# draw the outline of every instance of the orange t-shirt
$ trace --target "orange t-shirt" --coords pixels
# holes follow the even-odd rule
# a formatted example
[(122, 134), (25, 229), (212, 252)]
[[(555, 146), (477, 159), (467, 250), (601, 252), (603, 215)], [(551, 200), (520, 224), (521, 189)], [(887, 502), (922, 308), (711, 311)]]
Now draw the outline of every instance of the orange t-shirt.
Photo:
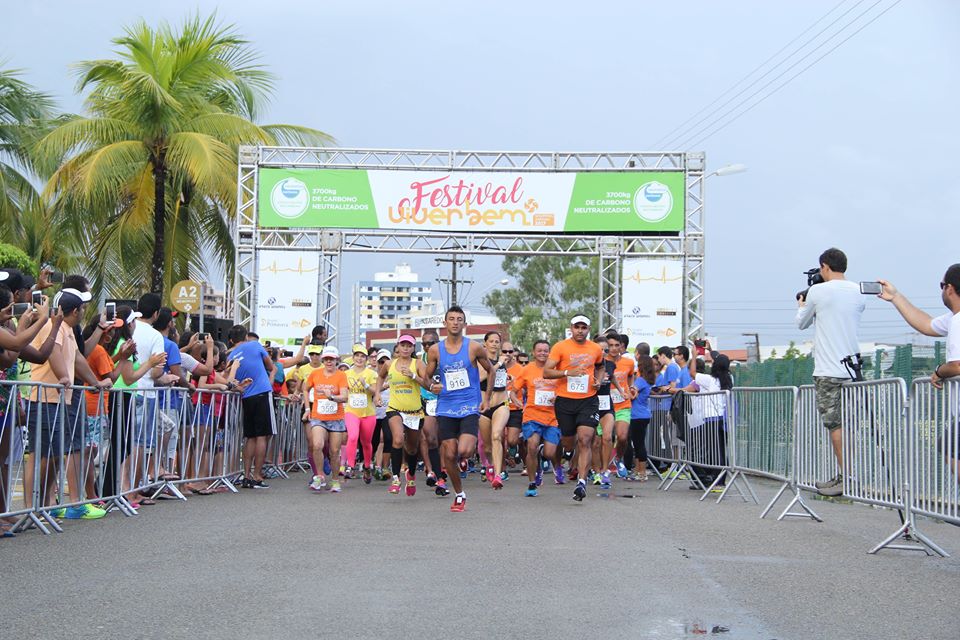
[[(306, 390), (314, 390), (314, 397), (311, 407), (311, 418), (317, 420), (331, 421), (344, 419), (344, 404), (329, 399), (329, 395), (340, 395), (342, 389), (348, 387), (347, 377), (343, 371), (337, 370), (332, 374), (328, 375), (323, 367), (312, 371), (306, 379)], [(321, 390), (324, 394), (322, 397), (320, 393)]]
[[(98, 380), (106, 379), (113, 370), (114, 366), (112, 359), (106, 350), (102, 345), (97, 344), (91, 353), (87, 358), (88, 365)], [(99, 393), (86, 392), (87, 413), (88, 417), (100, 415)], [(108, 413), (109, 402), (108, 393), (104, 391), (103, 396), (103, 416)]]
[(526, 401), (523, 411), (523, 422), (533, 421), (548, 426), (557, 426), (557, 420), (553, 406), (555, 398), (556, 389), (560, 380), (554, 379), (544, 379), (543, 374), (543, 369), (533, 361), (521, 369), (514, 382), (514, 389), (519, 395), (526, 391)]
[(594, 366), (602, 364), (604, 357), (603, 349), (593, 341), (587, 341), (581, 344), (570, 338), (553, 345), (549, 355), (549, 359), (557, 362), (555, 369), (562, 371), (581, 366), (587, 371), (582, 375), (560, 379), (556, 389), (557, 396), (574, 399), (582, 399), (595, 396), (597, 391), (593, 385), (595, 378)]
[[(622, 355), (616, 364), (616, 368), (614, 372), (614, 377), (619, 385), (625, 392), (629, 393), (629, 379), (634, 373), (634, 362)], [(614, 410), (630, 409), (632, 405), (631, 397), (627, 396), (621, 401), (613, 403)], [(615, 387), (611, 386), (611, 399), (616, 400), (619, 393)]]
[[(515, 382), (523, 371), (525, 366), (519, 364), (515, 362), (511, 367), (507, 369), (508, 376), (512, 377)], [(511, 401), (509, 404), (510, 411), (520, 410), (523, 408), (515, 404)]]

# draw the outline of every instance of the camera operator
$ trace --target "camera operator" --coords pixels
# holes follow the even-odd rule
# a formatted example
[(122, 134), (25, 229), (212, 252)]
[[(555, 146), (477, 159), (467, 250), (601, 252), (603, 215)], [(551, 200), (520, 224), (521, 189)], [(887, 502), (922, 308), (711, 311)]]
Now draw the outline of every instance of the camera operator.
[(801, 330), (815, 324), (814, 349), (815, 368), (813, 373), (817, 408), (824, 426), (828, 429), (839, 470), (838, 475), (828, 481), (815, 483), (819, 493), (826, 496), (838, 496), (843, 494), (843, 458), (841, 416), (841, 386), (852, 378), (843, 364), (844, 359), (858, 352), (858, 328), (865, 305), (857, 284), (846, 280), (844, 274), (847, 267), (847, 258), (841, 250), (830, 247), (819, 256), (820, 272), (823, 282), (810, 287), (805, 297), (798, 297), (797, 324)]

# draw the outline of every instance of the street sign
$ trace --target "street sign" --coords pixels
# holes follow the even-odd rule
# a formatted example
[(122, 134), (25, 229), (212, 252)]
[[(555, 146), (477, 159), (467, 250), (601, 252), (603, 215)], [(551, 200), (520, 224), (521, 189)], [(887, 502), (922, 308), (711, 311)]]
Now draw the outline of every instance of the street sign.
[(191, 280), (182, 280), (174, 285), (171, 291), (170, 297), (172, 306), (179, 311), (186, 313), (190, 313), (199, 312), (201, 301), (201, 284)]

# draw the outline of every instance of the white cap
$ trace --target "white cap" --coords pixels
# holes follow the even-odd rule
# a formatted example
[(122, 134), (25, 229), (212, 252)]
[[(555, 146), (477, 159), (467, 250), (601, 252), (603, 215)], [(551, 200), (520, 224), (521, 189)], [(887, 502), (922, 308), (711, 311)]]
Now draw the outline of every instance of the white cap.
[(322, 352), (321, 358), (334, 358), (339, 359), (340, 355), (338, 351), (335, 347), (325, 347)]
[(6, 271), (0, 271), (0, 281), (4, 281), (8, 279), (10, 275), (10, 273)]
[(583, 323), (590, 327), (591, 324), (590, 319), (584, 315), (578, 315), (573, 317), (571, 321), (571, 326), (579, 323)]
[(126, 324), (133, 324), (136, 319), (142, 317), (142, 313), (134, 311), (132, 311), (129, 315), (126, 320)]
[(92, 297), (92, 293), (88, 291), (80, 292), (79, 290), (71, 288), (65, 288), (61, 290), (61, 293), (66, 293), (74, 296), (78, 298), (85, 303), (91, 301)]
[(389, 358), (393, 357), (392, 356), (391, 352), (385, 349), (381, 349), (377, 352), (376, 357), (376, 359), (379, 360), (385, 357), (389, 359)]

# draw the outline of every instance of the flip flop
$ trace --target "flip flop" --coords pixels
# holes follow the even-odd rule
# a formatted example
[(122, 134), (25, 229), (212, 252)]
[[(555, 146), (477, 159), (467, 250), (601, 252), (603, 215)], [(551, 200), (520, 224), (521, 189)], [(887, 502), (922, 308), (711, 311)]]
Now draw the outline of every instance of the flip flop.
[(157, 504), (155, 500), (151, 498), (144, 498), (139, 501), (140, 506), (148, 506), (155, 505)]
[(217, 493), (216, 489), (210, 489), (206, 488), (208, 489), (204, 489), (194, 492), (198, 495), (202, 495), (206, 496), (209, 495), (213, 495)]

